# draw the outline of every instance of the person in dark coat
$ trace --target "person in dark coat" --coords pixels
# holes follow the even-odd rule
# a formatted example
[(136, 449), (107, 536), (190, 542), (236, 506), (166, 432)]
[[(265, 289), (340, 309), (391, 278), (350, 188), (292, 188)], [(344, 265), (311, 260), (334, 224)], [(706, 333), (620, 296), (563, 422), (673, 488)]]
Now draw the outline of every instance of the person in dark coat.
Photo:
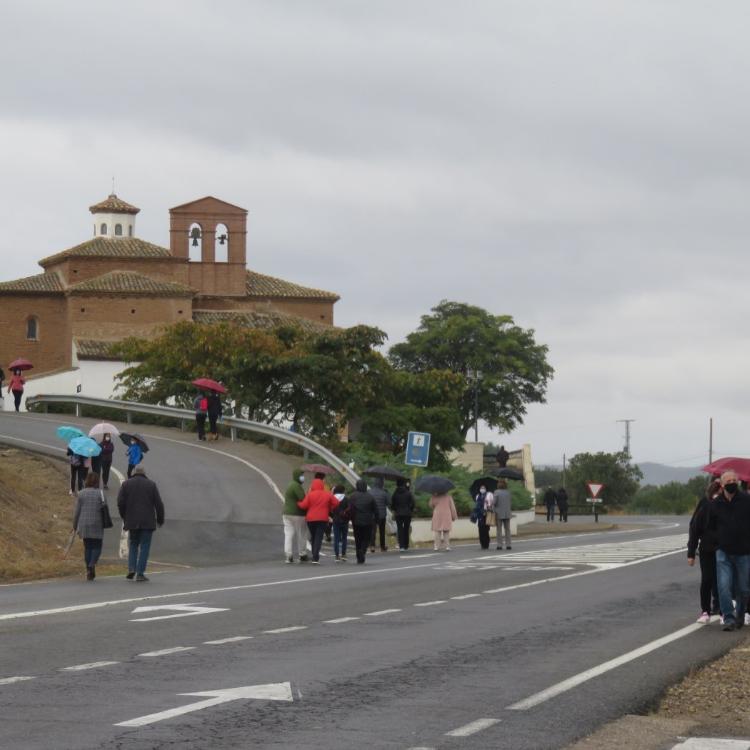
[(141, 582), (148, 581), (145, 575), (153, 532), (158, 527), (163, 526), (165, 513), (164, 506), (155, 482), (147, 478), (143, 466), (138, 464), (133, 471), (133, 475), (122, 484), (117, 501), (119, 514), (124, 523), (123, 528), (129, 532), (129, 550), (127, 579)]
[(220, 395), (215, 392), (211, 392), (207, 398), (207, 412), (209, 423), (209, 427), (210, 439), (214, 441), (218, 440), (217, 424), (217, 420), (221, 418), (223, 411)]
[(496, 458), (499, 468), (506, 468), (510, 456), (509, 452), (505, 449), (504, 445), (501, 445), (496, 455)]
[(486, 513), (488, 509), (491, 509), (490, 504), (494, 505), (494, 499), (492, 493), (488, 493), (487, 488), (482, 486), (475, 497), (474, 517), (476, 518), (480, 545), (481, 549), (485, 550), (489, 548), (490, 544), (490, 532), (489, 527), (486, 522)]
[(202, 441), (206, 441), (205, 428), (208, 410), (208, 399), (205, 393), (200, 393), (194, 400), (195, 417), (197, 430), (198, 439)]
[(99, 477), (96, 473), (92, 472), (87, 475), (84, 489), (79, 492), (73, 519), (73, 528), (83, 541), (84, 549), (84, 560), (86, 568), (87, 580), (95, 580), (95, 567), (101, 554), (102, 549), (104, 532), (102, 510), (102, 497), (99, 488)]
[(66, 452), (69, 460), (70, 470), (70, 495), (74, 495), (79, 491), (83, 489), (88, 471), (84, 457), (74, 453), (69, 447)]
[(558, 509), (558, 517), (561, 522), (568, 522), (568, 505), (569, 505), (567, 492), (563, 486), (556, 492), (556, 498)]
[(378, 509), (375, 499), (368, 491), (366, 482), (360, 479), (356, 483), (356, 489), (343, 501), (348, 509), (348, 514), (352, 522), (356, 550), (357, 564), (364, 564), (372, 527), (378, 517)]
[(101, 476), (104, 489), (109, 489), (108, 484), (113, 458), (114, 448), (114, 444), (109, 433), (105, 433), (100, 445), (102, 450), (100, 456)]
[(409, 549), (410, 528), (411, 522), (416, 506), (414, 497), (410, 489), (408, 488), (406, 479), (399, 478), (396, 482), (396, 488), (391, 497), (389, 504), (396, 522), (399, 551), (403, 552)]
[(710, 615), (719, 611), (716, 563), (716, 551), (718, 541), (715, 530), (708, 529), (709, 509), (709, 504), (715, 501), (721, 489), (720, 482), (716, 479), (708, 487), (704, 496), (697, 505), (690, 521), (687, 554), (687, 560), (689, 565), (693, 567), (697, 550), (699, 557), (701, 575), (700, 590), (700, 600), (701, 612), (696, 622), (707, 624), (710, 620)]
[(544, 503), (546, 507), (546, 518), (547, 522), (553, 522), (554, 520), (556, 499), (556, 494), (553, 488), (549, 487), (544, 494)]
[(372, 486), (369, 490), (370, 495), (375, 499), (378, 511), (378, 515), (372, 526), (370, 545), (370, 551), (375, 552), (376, 533), (379, 529), (380, 541), (380, 548), (383, 552), (387, 551), (386, 538), (386, 529), (387, 507), (389, 503), (389, 495), (384, 486), (384, 482), (382, 478), (377, 477), (372, 480)]

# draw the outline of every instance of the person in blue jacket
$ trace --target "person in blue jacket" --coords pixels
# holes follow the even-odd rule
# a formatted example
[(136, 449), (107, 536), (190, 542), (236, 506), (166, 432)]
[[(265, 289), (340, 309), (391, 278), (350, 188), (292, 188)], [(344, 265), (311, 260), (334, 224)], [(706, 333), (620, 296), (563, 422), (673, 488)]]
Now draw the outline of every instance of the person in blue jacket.
[(134, 439), (131, 439), (131, 443), (127, 449), (128, 461), (127, 477), (130, 478), (135, 467), (140, 464), (143, 458), (143, 451), (138, 441)]

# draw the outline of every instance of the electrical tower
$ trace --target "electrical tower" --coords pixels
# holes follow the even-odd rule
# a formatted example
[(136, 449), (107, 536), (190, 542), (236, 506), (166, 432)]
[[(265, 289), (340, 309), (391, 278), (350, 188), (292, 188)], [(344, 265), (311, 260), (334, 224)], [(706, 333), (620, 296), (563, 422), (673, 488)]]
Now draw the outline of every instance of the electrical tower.
[(631, 456), (630, 449), (630, 424), (637, 420), (633, 419), (622, 419), (615, 421), (619, 423), (624, 423), (625, 427), (625, 444), (624, 449), (629, 458)]

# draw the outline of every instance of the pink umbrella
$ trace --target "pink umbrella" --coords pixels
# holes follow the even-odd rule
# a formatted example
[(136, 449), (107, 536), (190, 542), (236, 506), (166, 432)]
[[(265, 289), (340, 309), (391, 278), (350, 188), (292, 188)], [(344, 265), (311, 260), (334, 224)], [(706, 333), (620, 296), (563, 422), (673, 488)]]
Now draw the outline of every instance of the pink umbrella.
[(214, 380), (207, 378), (200, 378), (193, 381), (192, 384), (202, 389), (214, 391), (218, 393), (224, 394), (228, 393), (226, 387)]
[(715, 477), (720, 476), (723, 472), (731, 470), (735, 472), (740, 480), (750, 482), (750, 459), (734, 457), (726, 457), (715, 461), (703, 467), (702, 471), (710, 474)]
[(28, 360), (23, 358), (19, 358), (10, 363), (9, 368), (11, 370), (29, 370), (33, 368), (33, 364)]

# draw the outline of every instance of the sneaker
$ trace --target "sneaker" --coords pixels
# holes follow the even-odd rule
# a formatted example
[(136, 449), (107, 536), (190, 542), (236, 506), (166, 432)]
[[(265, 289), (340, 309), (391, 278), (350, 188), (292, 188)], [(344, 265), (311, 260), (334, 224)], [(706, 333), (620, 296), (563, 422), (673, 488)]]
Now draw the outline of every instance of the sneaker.
[(95, 576), (94, 573), (93, 569), (91, 566), (87, 566), (86, 571), (86, 577), (88, 581), (93, 580)]
[(725, 622), (723, 626), (723, 631), (735, 631), (737, 628), (736, 624), (732, 620)]
[(340, 555), (335, 555), (335, 562), (341, 562), (341, 558)]
[(506, 547), (507, 550), (511, 550), (513, 548), (510, 545)]
[(340, 558), (340, 562), (347, 562), (347, 559), (345, 555), (342, 555)]
[(696, 622), (702, 624), (707, 624), (710, 620), (710, 616), (708, 612), (704, 611), (703, 611), (697, 619)]
[(436, 545), (435, 547), (434, 545), (433, 550), (437, 552), (438, 550), (439, 552), (439, 548)]
[(286, 563), (289, 564), (293, 563), (293, 561), (294, 561), (292, 556), (288, 556), (285, 560)]
[(320, 563), (320, 561), (318, 560), (313, 560), (312, 559), (311, 564), (315, 565), (319, 565)]
[(136, 576), (135, 581), (138, 582), (148, 582), (149, 580), (145, 575), (141, 574), (140, 574)]
[(445, 551), (451, 551), (451, 547), (450, 546), (446, 546), (448, 547), (445, 547)]
[(300, 556), (299, 561), (300, 563), (304, 563), (308, 562), (308, 557), (305, 553), (305, 555)]
[(135, 576), (135, 572), (133, 571), (129, 571), (126, 576), (126, 579), (131, 580), (133, 580)]
[(371, 547), (370, 549), (370, 553), (375, 553), (376, 550), (375, 547)]

